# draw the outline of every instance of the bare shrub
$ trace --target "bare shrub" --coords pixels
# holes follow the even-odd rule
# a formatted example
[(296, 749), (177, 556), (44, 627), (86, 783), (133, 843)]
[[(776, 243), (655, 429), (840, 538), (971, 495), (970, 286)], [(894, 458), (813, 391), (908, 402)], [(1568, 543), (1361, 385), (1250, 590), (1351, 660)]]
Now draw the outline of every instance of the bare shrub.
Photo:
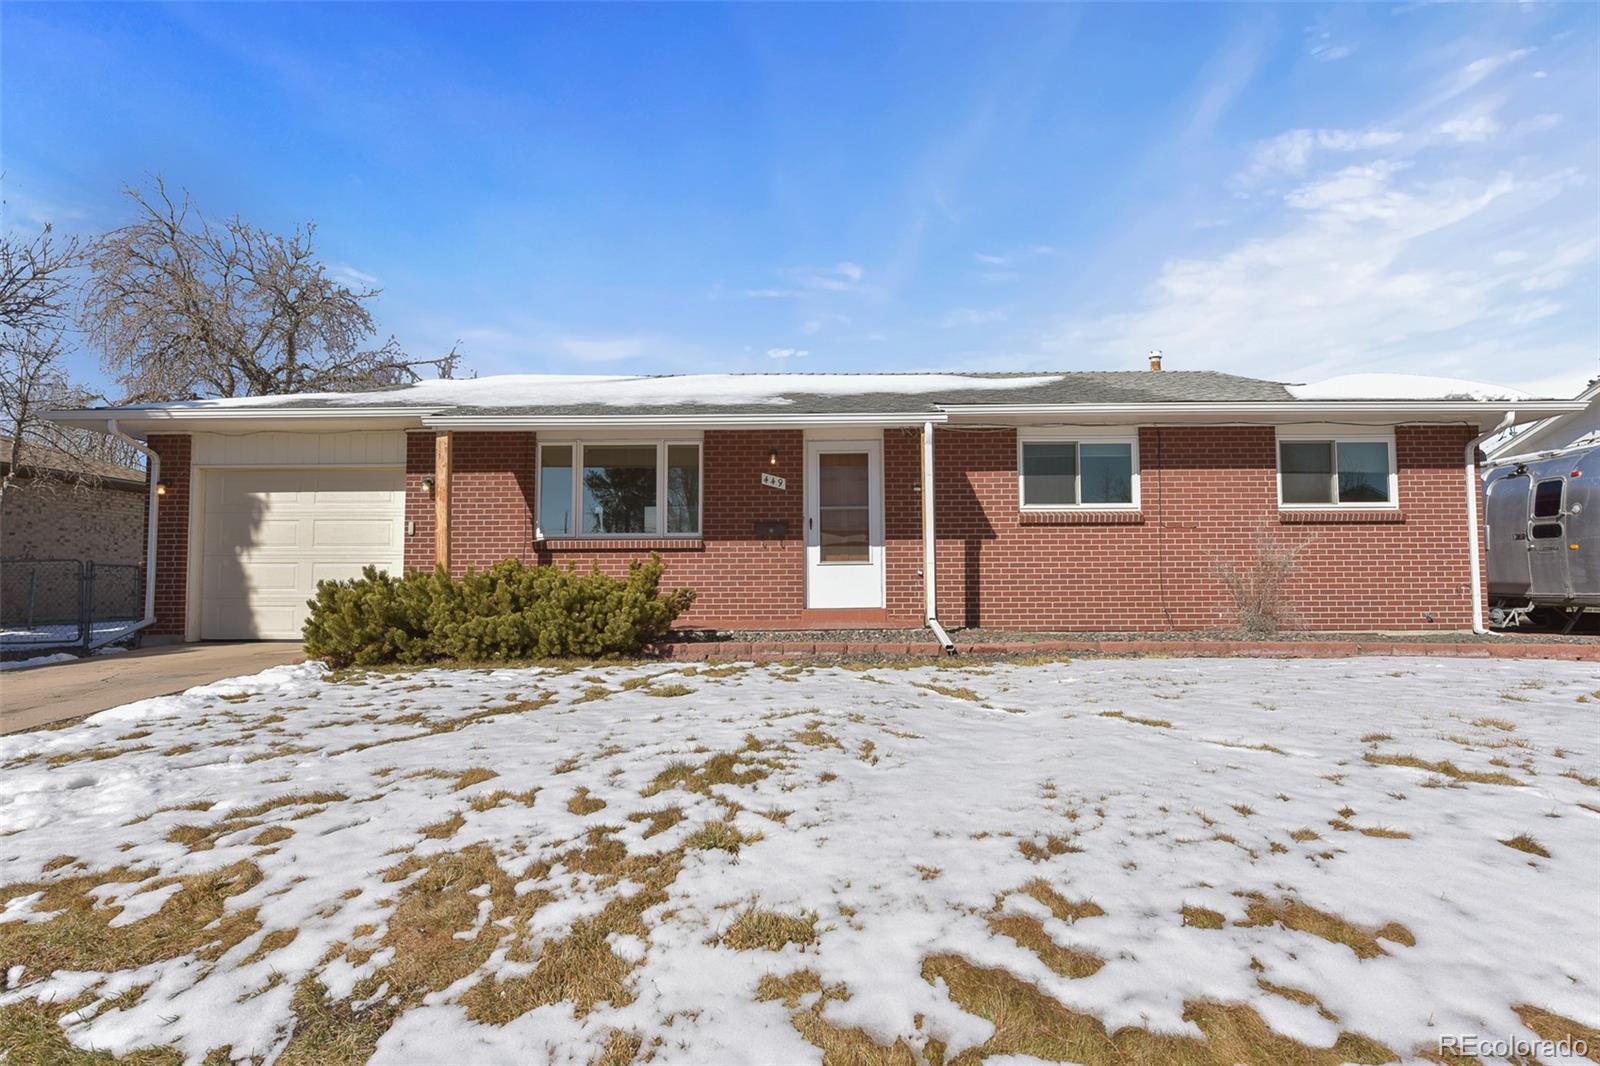
[(1253, 636), (1269, 636), (1294, 625), (1296, 619), (1287, 594), (1289, 581), (1297, 569), (1298, 557), (1305, 543), (1293, 543), (1276, 536), (1264, 527), (1258, 529), (1252, 539), (1250, 553), (1242, 560), (1224, 560), (1217, 563), (1215, 571), (1233, 601), (1235, 620), (1244, 633)]

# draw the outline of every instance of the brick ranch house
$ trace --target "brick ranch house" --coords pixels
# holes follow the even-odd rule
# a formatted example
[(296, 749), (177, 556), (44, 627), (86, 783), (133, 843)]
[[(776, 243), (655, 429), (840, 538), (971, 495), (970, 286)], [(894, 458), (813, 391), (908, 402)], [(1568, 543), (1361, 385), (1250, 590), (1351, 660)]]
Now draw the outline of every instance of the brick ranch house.
[(150, 635), (177, 640), (297, 638), (317, 580), (354, 576), (362, 566), (480, 568), (506, 558), (617, 571), (655, 551), (667, 562), (669, 583), (699, 592), (685, 626), (740, 628), (916, 627), (1080, 631), (1190, 629), (1232, 624), (1233, 606), (1218, 569), (1226, 561), (1247, 565), (1263, 536), (1293, 545), (1298, 559), (1287, 593), (1299, 624), (1312, 629), (1456, 630), (1478, 625), (1475, 443), (1495, 429), (1572, 410), (1574, 401), (1476, 398), (1370, 399), (1210, 372), (1162, 372), (1148, 371), (1023, 374), (818, 374), (579, 377), (524, 375), (432, 382), (377, 392), (198, 401), (55, 413), (57, 420), (139, 439), (157, 462)]

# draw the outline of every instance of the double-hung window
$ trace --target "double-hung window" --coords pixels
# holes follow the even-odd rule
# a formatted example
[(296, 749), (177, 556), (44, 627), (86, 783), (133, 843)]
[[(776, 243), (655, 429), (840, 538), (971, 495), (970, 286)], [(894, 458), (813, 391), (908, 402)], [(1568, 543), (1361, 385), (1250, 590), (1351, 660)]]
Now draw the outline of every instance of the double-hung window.
[(697, 536), (701, 531), (701, 445), (697, 442), (653, 441), (578, 441), (539, 443), (538, 498), (538, 532), (540, 537)]
[(1393, 438), (1378, 436), (1323, 436), (1291, 437), (1280, 435), (1278, 443), (1279, 493), (1281, 506), (1289, 508), (1376, 508), (1397, 506), (1397, 495)]
[(1139, 486), (1137, 438), (1130, 435), (1104, 436), (1049, 431), (1023, 431), (1018, 440), (1019, 498), (1022, 510), (1091, 509), (1130, 509), (1138, 506)]

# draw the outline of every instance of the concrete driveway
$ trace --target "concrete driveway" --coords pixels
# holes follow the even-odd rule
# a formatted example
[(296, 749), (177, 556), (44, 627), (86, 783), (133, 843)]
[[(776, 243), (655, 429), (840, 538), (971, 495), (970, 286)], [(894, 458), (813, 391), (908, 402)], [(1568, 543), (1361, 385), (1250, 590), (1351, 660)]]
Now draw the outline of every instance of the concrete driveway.
[(299, 642), (256, 642), (250, 643), (206, 643), (169, 645), (0, 673), (0, 735), (78, 718), (133, 701), (173, 693), (229, 677), (255, 673), (272, 666), (296, 662), (304, 657)]

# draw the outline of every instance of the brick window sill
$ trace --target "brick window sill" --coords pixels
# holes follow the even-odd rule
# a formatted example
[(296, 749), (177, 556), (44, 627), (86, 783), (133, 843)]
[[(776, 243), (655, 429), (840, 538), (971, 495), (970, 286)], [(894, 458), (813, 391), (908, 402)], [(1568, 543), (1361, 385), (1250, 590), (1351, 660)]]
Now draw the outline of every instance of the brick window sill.
[(1137, 525), (1144, 523), (1144, 517), (1140, 511), (1114, 510), (1097, 511), (1089, 510), (1057, 511), (1019, 511), (1019, 524), (1023, 526), (1102, 525)]
[(1378, 509), (1374, 510), (1280, 510), (1279, 515), (1280, 524), (1403, 524), (1406, 520), (1404, 512), (1394, 509)]
[(572, 537), (568, 538), (551, 538), (535, 542), (536, 549), (554, 552), (577, 551), (703, 551), (705, 542), (699, 537), (643, 538), (624, 538)]

